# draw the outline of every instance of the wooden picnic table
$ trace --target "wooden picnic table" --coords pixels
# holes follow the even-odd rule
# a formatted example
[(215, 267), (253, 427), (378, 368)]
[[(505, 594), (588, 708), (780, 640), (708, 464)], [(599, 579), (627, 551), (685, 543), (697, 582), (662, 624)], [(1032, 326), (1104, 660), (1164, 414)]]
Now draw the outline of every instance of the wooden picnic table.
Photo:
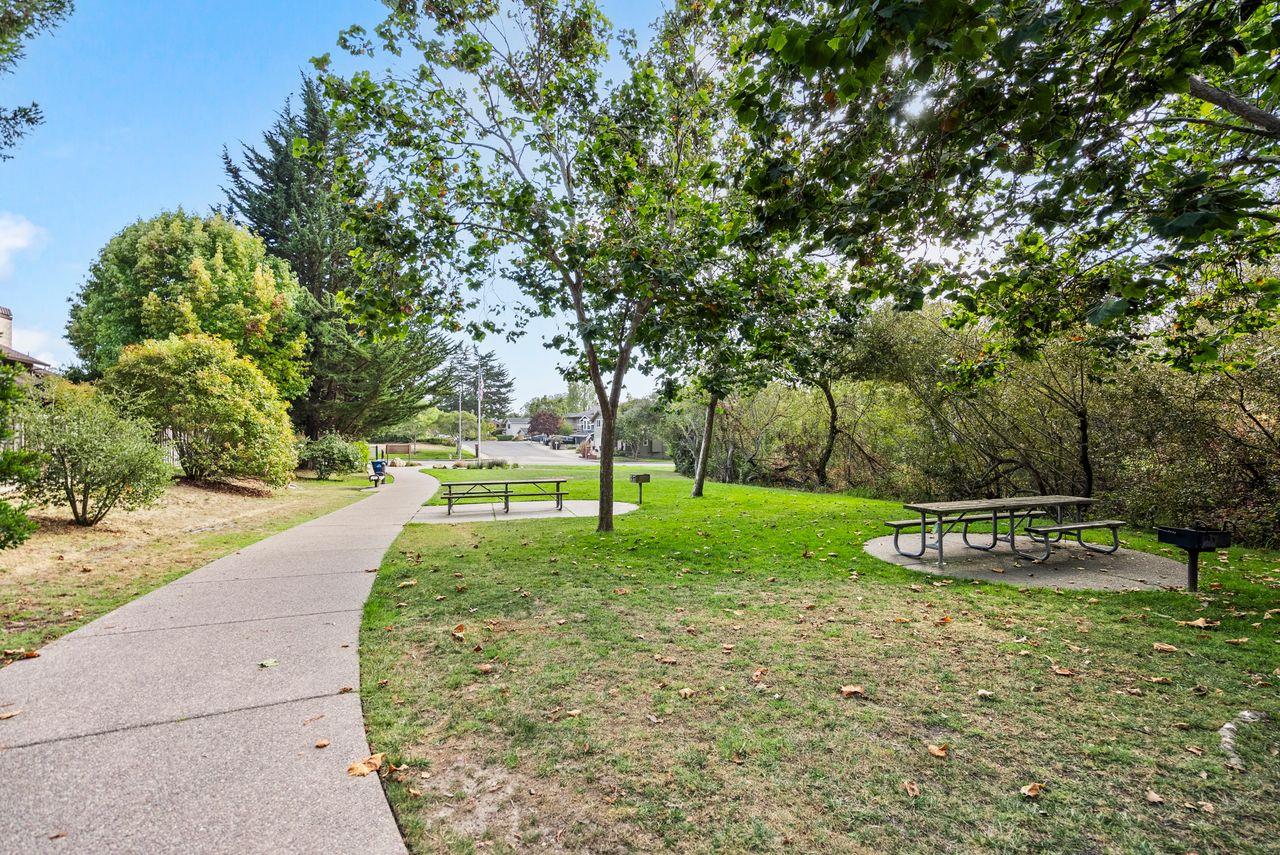
[(569, 479), (562, 477), (554, 478), (512, 479), (466, 482), (444, 482), (447, 515), (451, 515), (454, 504), (466, 501), (489, 502), (503, 501), (505, 512), (509, 512), (511, 497), (554, 498), (557, 510), (563, 510), (564, 486)]
[[(1001, 542), (1008, 543), (1015, 555), (1040, 561), (1047, 556), (1050, 544), (1058, 542), (1063, 534), (1056, 529), (1071, 528), (1064, 521), (1065, 511), (1087, 507), (1095, 502), (1093, 498), (1079, 496), (1050, 495), (915, 503), (905, 503), (904, 509), (918, 513), (920, 519), (887, 522), (894, 530), (894, 545), (899, 554), (909, 557), (921, 557), (928, 549), (938, 552), (938, 565), (944, 564), (944, 539), (947, 532), (960, 525), (963, 541), (967, 547), (984, 551), (991, 551)], [(1053, 521), (1041, 537), (1045, 547), (1044, 555), (1025, 553), (1016, 544), (1016, 530), (1036, 517), (1051, 517)], [(914, 552), (906, 551), (899, 546), (898, 539), (901, 528), (920, 527), (920, 549)], [(991, 523), (990, 543), (972, 543), (969, 538), (969, 525)], [(1084, 545), (1079, 531), (1096, 524), (1080, 523), (1075, 534), (1077, 541)], [(1003, 518), (1008, 524), (1007, 533), (1001, 533), (999, 525)], [(1118, 521), (1103, 521), (1099, 526), (1122, 523)], [(927, 537), (931, 528), (933, 533), (932, 541)]]

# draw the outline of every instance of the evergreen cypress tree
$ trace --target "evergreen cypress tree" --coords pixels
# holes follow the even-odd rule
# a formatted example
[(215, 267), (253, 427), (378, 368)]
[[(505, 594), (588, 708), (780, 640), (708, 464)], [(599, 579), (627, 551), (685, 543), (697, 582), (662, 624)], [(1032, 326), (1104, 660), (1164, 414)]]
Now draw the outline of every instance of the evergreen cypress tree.
[[(293, 401), (291, 411), (297, 428), (312, 439), (332, 430), (350, 436), (363, 436), (408, 419), (444, 388), (445, 379), (439, 370), (453, 348), (446, 339), (426, 325), (411, 325), (401, 338), (381, 338), (364, 329), (336, 303), (335, 295), (358, 284), (349, 257), (356, 244), (342, 226), (347, 215), (341, 198), (334, 188), (334, 160), (345, 152), (345, 142), (332, 126), (323, 95), (315, 81), (304, 77), (296, 111), (290, 99), (264, 134), (261, 149), (244, 145), (239, 163), (224, 149), (223, 160), (228, 182), (223, 213), (257, 232), (272, 254), (287, 261), (309, 296), (305, 310), (311, 384), (306, 393)], [(298, 155), (295, 140), (304, 141), (308, 156)]]

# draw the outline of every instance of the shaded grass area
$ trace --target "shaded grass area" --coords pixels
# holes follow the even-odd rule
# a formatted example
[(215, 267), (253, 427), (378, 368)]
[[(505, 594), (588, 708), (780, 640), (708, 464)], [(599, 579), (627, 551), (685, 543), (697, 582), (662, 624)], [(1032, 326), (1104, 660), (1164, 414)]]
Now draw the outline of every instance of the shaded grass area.
[[(131, 513), (114, 513), (89, 530), (71, 524), (66, 514), (52, 510), (35, 515), (41, 527), (25, 545), (0, 553), (0, 651), (35, 649), (116, 608), (223, 555), (359, 499), (370, 483), (362, 474), (327, 481), (299, 480), (294, 487), (265, 496), (175, 484), (156, 507)], [(0, 665), (14, 657), (0, 653)]]
[[(387, 555), (366, 610), (361, 646), (363, 700), (371, 744), (393, 761), (387, 789), (411, 848), (425, 852), (520, 851), (950, 851), (1273, 852), (1280, 825), (1273, 800), (1280, 777), (1277, 691), (1280, 554), (1238, 548), (1207, 564), (1200, 596), (1175, 591), (1106, 595), (931, 578), (872, 559), (860, 547), (902, 508), (867, 499), (715, 484), (703, 500), (687, 499), (688, 480), (655, 472), (641, 510), (618, 518), (614, 535), (596, 536), (588, 519), (409, 527)], [(1242, 728), (1238, 746), (1245, 771), (1226, 769), (1217, 730), (1244, 708), (1265, 711), (1272, 720)], [(572, 498), (592, 498), (595, 471), (569, 471)], [(1159, 551), (1150, 537), (1131, 531), (1131, 546)], [(1220, 624), (1208, 631), (1177, 623), (1203, 617)], [(624, 472), (615, 488), (620, 499), (634, 498)], [(1045, 785), (1035, 800), (1019, 791), (1032, 782)]]

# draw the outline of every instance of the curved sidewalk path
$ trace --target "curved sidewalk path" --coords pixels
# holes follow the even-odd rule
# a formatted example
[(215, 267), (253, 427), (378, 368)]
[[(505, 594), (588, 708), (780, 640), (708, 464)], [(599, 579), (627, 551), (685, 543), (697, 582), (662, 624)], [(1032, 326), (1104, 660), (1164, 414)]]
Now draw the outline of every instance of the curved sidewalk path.
[(43, 648), (39, 657), (0, 668), (0, 712), (21, 710), (0, 724), (0, 853), (65, 852), (337, 852), (404, 853), (404, 846), (376, 774), (361, 778), (347, 776), (347, 765), (368, 755), (359, 696), (358, 640), (362, 609), (384, 552), (439, 484), (430, 475), (406, 468), (395, 471), (396, 481), (359, 501), (228, 555), (116, 610)]

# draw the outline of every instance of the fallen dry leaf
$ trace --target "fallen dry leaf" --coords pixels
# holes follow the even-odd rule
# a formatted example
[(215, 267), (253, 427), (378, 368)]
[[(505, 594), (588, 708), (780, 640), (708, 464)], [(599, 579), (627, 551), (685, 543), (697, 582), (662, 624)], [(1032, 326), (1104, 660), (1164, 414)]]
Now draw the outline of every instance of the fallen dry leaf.
[(1146, 802), (1153, 804), (1159, 804), (1165, 802), (1164, 798), (1150, 789), (1148, 789), (1145, 794)]
[(1165, 676), (1151, 676), (1145, 678), (1148, 682), (1161, 685), (1172, 685), (1172, 679)]
[(757, 684), (761, 683), (764, 678), (767, 674), (769, 669), (766, 667), (759, 667), (751, 674), (751, 682)]
[(1155, 642), (1152, 646), (1153, 650), (1160, 652), (1175, 652), (1179, 649), (1173, 645), (1161, 642)]
[(475, 667), (478, 672), (482, 674), (491, 674), (495, 667), (490, 663), (478, 663)]
[(4, 712), (0, 712), (0, 720), (5, 720), (10, 719), (18, 715), (22, 710), (18, 709)]
[(1219, 626), (1220, 621), (1210, 621), (1203, 617), (1190, 621), (1176, 621), (1179, 625), (1204, 629), (1212, 628)]
[(1053, 666), (1052, 671), (1055, 675), (1068, 677), (1075, 676), (1075, 672), (1071, 669), (1060, 666)]
[(330, 741), (326, 739), (320, 739), (315, 744), (315, 748), (320, 749), (326, 748), (330, 745)]
[(418, 583), (417, 579), (409, 579), (398, 583), (397, 588), (404, 588), (414, 586), (416, 586)]
[(1205, 801), (1199, 801), (1197, 804), (1201, 811), (1208, 814), (1215, 814), (1215, 808), (1212, 803)]
[(903, 788), (911, 798), (915, 798), (919, 797), (921, 793), (919, 786), (914, 780), (905, 780), (903, 783)]
[(840, 693), (844, 698), (853, 697), (857, 697), (861, 698), (865, 697), (865, 688), (861, 685), (854, 684), (841, 686)]
[(364, 760), (351, 763), (347, 769), (348, 776), (359, 777), (364, 777), (376, 771), (381, 767), (385, 753), (377, 753), (371, 755)]
[(979, 689), (976, 694), (979, 699), (984, 700), (995, 698), (995, 692), (985, 689)]
[(678, 693), (681, 698), (687, 699), (692, 697), (695, 693), (693, 689), (688, 687), (684, 687), (679, 690)]
[(1249, 637), (1240, 637), (1242, 638), (1228, 639), (1225, 640), (1227, 644), (1237, 645), (1241, 645), (1245, 644), (1249, 641)]
[(941, 745), (928, 744), (927, 748), (928, 752), (935, 757), (944, 759), (948, 757), (949, 749), (949, 745), (945, 743)]
[(1031, 798), (1038, 798), (1044, 787), (1044, 783), (1032, 782), (1020, 788), (1020, 793), (1026, 797)]

